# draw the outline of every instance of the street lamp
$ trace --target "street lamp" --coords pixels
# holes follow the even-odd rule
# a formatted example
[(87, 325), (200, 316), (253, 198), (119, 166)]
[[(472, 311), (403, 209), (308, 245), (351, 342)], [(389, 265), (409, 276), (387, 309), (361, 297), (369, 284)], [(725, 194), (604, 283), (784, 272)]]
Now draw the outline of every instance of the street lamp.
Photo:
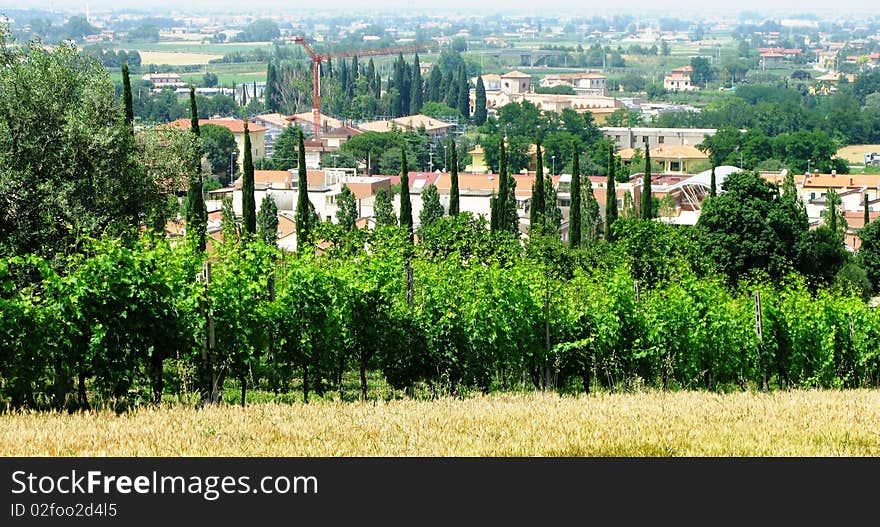
[(427, 171), (432, 172), (433, 170), (433, 151), (429, 151), (429, 170)]
[(448, 149), (448, 145), (444, 144), (443, 143), (444, 153), (444, 171), (448, 171), (448, 155), (447, 151)]
[(552, 162), (552, 166), (551, 173), (555, 175), (555, 161), (556, 155), (552, 155), (551, 158)]
[(236, 151), (232, 151), (231, 153), (230, 151), (230, 166), (229, 164), (230, 172), (230, 177), (229, 184), (231, 185), (234, 181), (234, 169), (235, 165), (234, 158), (238, 156)]
[(810, 174), (811, 172), (811, 159), (808, 159), (808, 165), (807, 174)]

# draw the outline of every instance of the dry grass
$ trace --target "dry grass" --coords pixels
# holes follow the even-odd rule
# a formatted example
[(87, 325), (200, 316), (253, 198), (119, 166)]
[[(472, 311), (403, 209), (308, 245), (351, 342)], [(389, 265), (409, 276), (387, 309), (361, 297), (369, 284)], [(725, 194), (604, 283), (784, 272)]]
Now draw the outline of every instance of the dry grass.
[(417, 401), (409, 400), (360, 404), (325, 402), (302, 405), (257, 404), (244, 408), (229, 406), (197, 410), (183, 407), (145, 409), (119, 416), (105, 413), (75, 415), (26, 413), (0, 415), (0, 456), (659, 456), (880, 456), (880, 391), (855, 390), (717, 394), (687, 392), (669, 393), (610, 394), (576, 397), (545, 395), (502, 395), (460, 400)]
[(207, 64), (210, 60), (215, 59), (222, 58), (222, 55), (205, 53), (184, 52), (170, 51), (140, 51), (142, 62), (145, 66), (146, 64), (179, 66), (182, 65), (196, 65)]

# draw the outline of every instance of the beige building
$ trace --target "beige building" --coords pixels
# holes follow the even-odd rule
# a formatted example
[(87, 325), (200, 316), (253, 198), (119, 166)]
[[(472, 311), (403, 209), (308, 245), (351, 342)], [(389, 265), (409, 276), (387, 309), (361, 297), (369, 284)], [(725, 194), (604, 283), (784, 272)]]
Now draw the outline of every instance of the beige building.
[(400, 117), (388, 120), (382, 120), (369, 122), (358, 125), (358, 129), (365, 132), (369, 131), (376, 132), (387, 132), (394, 129), (403, 130), (417, 130), (424, 129), (430, 139), (438, 139), (447, 136), (455, 125), (427, 115), (418, 114), (414, 115)]
[[(691, 145), (662, 145), (658, 147), (650, 149), (650, 156), (652, 164), (662, 164), (664, 174), (671, 174), (692, 173), (710, 160), (708, 154)], [(633, 148), (627, 148), (617, 152), (624, 164), (630, 164), (639, 149)]]
[[(532, 91), (531, 75), (516, 71), (499, 76), (499, 89), (495, 90), (486, 89), (486, 102), (487, 110), (491, 115), (499, 108), (511, 103), (520, 103), (524, 101), (529, 101), (543, 111), (552, 112), (559, 112), (565, 109), (570, 109), (580, 113), (591, 113), (596, 123), (602, 124), (615, 110), (626, 107), (622, 102), (614, 98), (600, 95), (569, 95), (537, 94)], [(476, 103), (476, 91), (471, 89), (470, 96), (471, 113), (473, 113)], [(487, 76), (483, 76), (485, 85)]]
[(714, 129), (662, 128), (646, 127), (601, 127), (600, 129), (604, 135), (615, 142), (616, 147), (621, 149), (643, 147), (646, 137), (650, 148), (656, 148), (663, 146), (699, 145), (708, 137), (713, 135), (718, 131)]
[[(245, 121), (233, 118), (219, 118), (217, 119), (199, 119), (199, 126), (207, 124), (215, 125), (225, 127), (231, 131), (238, 147), (237, 165), (240, 171), (243, 166), (243, 161), (244, 129)], [(251, 143), (251, 154), (254, 161), (265, 158), (265, 135), (269, 128), (252, 122), (248, 127), (250, 143)], [(168, 124), (170, 126), (186, 130), (190, 129), (191, 125), (191, 120), (187, 118), (181, 118)]]
[(664, 89), (668, 91), (694, 91), (699, 90), (699, 87), (692, 82), (692, 75), (693, 69), (690, 65), (678, 68), (674, 68), (669, 75), (664, 78)]
[(584, 73), (564, 74), (550, 74), (541, 79), (539, 83), (540, 87), (571, 86), (577, 95), (596, 96), (605, 96), (607, 88), (607, 80), (606, 76), (598, 73), (590, 72), (582, 72)]

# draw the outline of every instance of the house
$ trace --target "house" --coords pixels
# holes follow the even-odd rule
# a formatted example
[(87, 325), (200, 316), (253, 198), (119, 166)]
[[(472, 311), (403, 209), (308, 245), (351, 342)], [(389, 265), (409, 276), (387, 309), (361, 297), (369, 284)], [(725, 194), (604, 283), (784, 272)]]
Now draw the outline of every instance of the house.
[(179, 74), (175, 73), (148, 73), (142, 76), (142, 80), (150, 81), (153, 85), (153, 91), (158, 92), (165, 88), (173, 88), (186, 87), (189, 85), (182, 80)]
[(777, 52), (762, 52), (760, 55), (760, 66), (762, 70), (779, 68), (783, 66), (786, 58), (784, 54)]
[[(238, 147), (237, 163), (240, 171), (243, 165), (243, 157), (244, 131), (245, 121), (233, 118), (220, 118), (216, 119), (199, 119), (199, 126), (210, 124), (225, 127), (231, 131)], [(269, 128), (255, 123), (248, 126), (249, 136), (251, 144), (251, 154), (254, 161), (265, 158), (265, 135)], [(179, 128), (185, 130), (189, 130), (191, 126), (191, 120), (188, 118), (181, 118), (168, 124), (168, 126)]]
[(571, 86), (577, 95), (600, 96), (605, 96), (607, 80), (606, 76), (598, 73), (590, 72), (582, 72), (584, 73), (561, 74), (550, 74), (541, 79), (539, 83), (540, 87), (551, 87), (563, 85)]
[(424, 129), (429, 139), (434, 140), (441, 139), (447, 136), (455, 125), (427, 115), (418, 114), (416, 115), (405, 116), (387, 120), (380, 120), (360, 124), (357, 128), (362, 131), (383, 132), (387, 132), (394, 129), (403, 130), (419, 130)]
[(694, 91), (699, 90), (699, 87), (692, 83), (690, 74), (672, 74), (664, 77), (664, 89), (668, 91)]
[(515, 70), (500, 76), (501, 83), (500, 90), (503, 92), (510, 94), (516, 94), (527, 93), (531, 91), (531, 82), (532, 76), (528, 74)]
[(657, 148), (663, 145), (667, 146), (686, 145), (697, 145), (702, 143), (706, 138), (713, 135), (718, 131), (714, 129), (661, 128), (648, 127), (599, 127), (603, 134), (614, 141), (617, 148), (634, 148), (643, 146), (646, 137), (649, 143), (649, 148)]
[(285, 115), (278, 113), (266, 113), (250, 118), (251, 123), (266, 127), (266, 131), (264, 140), (265, 146), (264, 155), (268, 158), (272, 157), (274, 150), (274, 143), (278, 136), (290, 123)]
[[(702, 165), (708, 163), (709, 158), (708, 154), (691, 145), (662, 145), (650, 149), (650, 156), (652, 164), (661, 164), (664, 172), (673, 174), (688, 173)], [(638, 151), (642, 155), (641, 149), (633, 148), (627, 148), (617, 152), (624, 164), (630, 164)]]

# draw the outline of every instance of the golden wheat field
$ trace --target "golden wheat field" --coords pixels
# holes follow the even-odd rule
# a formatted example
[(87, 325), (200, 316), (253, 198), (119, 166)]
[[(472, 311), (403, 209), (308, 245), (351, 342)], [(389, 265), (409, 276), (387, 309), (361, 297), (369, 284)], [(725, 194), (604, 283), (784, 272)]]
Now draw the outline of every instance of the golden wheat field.
[(247, 407), (227, 406), (197, 409), (180, 406), (157, 409), (143, 409), (120, 415), (108, 413), (55, 414), (39, 413), (10, 413), (0, 416), (0, 456), (753, 456), (880, 456), (880, 391), (853, 390), (718, 394), (697, 392), (610, 394), (569, 397), (538, 394), (506, 395), (427, 401), (406, 400), (361, 403), (255, 404)]

